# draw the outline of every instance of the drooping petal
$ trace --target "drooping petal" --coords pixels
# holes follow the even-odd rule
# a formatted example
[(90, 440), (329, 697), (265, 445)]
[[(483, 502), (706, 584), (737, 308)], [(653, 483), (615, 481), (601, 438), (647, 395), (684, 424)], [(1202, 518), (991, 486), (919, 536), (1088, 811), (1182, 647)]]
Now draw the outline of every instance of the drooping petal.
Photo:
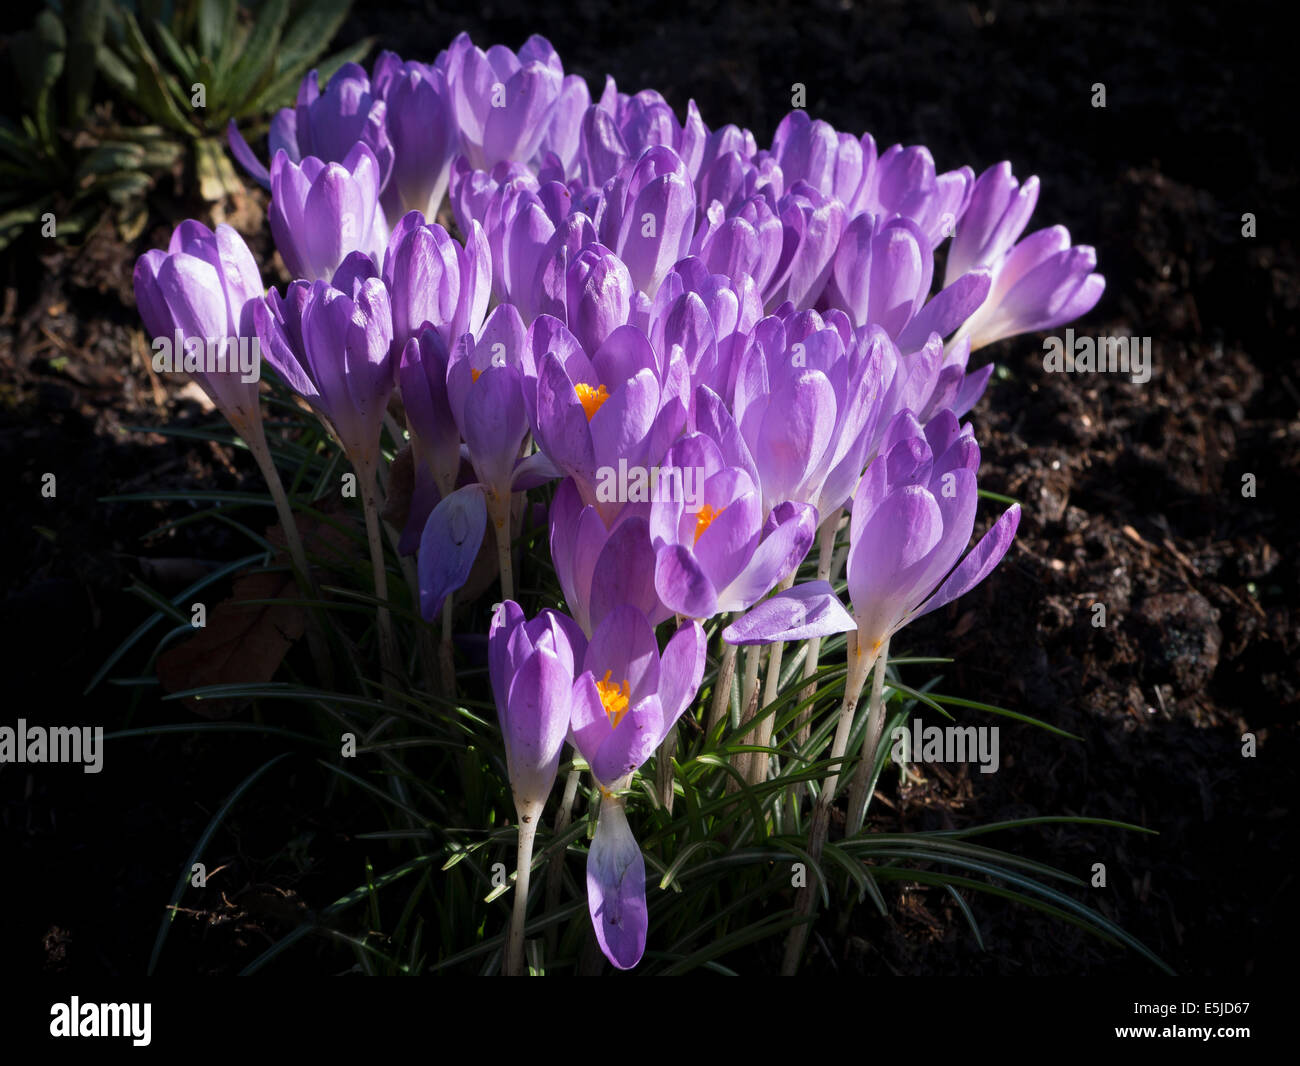
[(482, 542), (487, 516), (486, 499), (481, 485), (474, 484), (455, 491), (442, 500), (430, 515), (421, 538), (418, 554), (418, 567), (421, 614), (427, 622), (438, 620), (446, 596), (462, 587), (467, 579)]
[(812, 581), (779, 593), (760, 603), (723, 631), (723, 638), (727, 643), (739, 645), (767, 644), (779, 641), (796, 641), (846, 632), (856, 628), (854, 619), (843, 606), (827, 581)]

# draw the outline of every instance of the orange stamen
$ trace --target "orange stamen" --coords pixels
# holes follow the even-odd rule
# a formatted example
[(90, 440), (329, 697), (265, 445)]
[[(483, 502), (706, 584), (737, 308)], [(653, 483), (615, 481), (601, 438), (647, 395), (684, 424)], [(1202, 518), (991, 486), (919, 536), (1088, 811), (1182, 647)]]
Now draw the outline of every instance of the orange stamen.
[(625, 679), (619, 684), (610, 681), (612, 670), (607, 670), (603, 680), (596, 683), (601, 702), (610, 720), (612, 727), (616, 728), (629, 708), (630, 696), (630, 689), (629, 682)]
[(574, 387), (589, 422), (609, 397), (607, 390), (603, 384), (595, 388), (584, 383), (579, 383)]

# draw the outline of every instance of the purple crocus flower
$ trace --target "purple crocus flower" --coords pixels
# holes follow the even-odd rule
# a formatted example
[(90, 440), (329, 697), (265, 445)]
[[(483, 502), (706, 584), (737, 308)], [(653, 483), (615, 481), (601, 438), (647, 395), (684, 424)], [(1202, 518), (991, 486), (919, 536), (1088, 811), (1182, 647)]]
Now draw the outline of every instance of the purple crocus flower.
[[(281, 109), (272, 121), (268, 139), (271, 160), (283, 149), (291, 163), (298, 163), (313, 156), (327, 163), (344, 161), (358, 142), (366, 144), (377, 161), (380, 188), (387, 182), (394, 162), (394, 151), (386, 125), (387, 109), (377, 86), (373, 89), (364, 69), (354, 63), (346, 63), (335, 72), (322, 94), (316, 70), (309, 71), (300, 82), (296, 107)], [(271, 176), (240, 134), (232, 118), (228, 128), (228, 142), (233, 154), (255, 180), (265, 188), (271, 188)]]
[(686, 166), (671, 147), (657, 144), (647, 148), (639, 158), (606, 186), (594, 220), (598, 234), (604, 244), (614, 249), (625, 264), (636, 289), (653, 299), (665, 274), (687, 254), (693, 234), (696, 207), (694, 186)]
[(400, 554), (413, 554), (417, 549), (429, 514), (438, 503), (453, 491), (460, 466), (460, 434), (448, 402), (446, 380), (448, 355), (440, 334), (432, 328), (426, 328), (416, 337), (411, 337), (402, 348), (397, 368), (397, 378), (411, 441), (413, 465), (413, 492), (407, 520), (399, 545)]
[(531, 327), (528, 358), (536, 369), (536, 398), (529, 412), (535, 439), (557, 468), (576, 479), (584, 501), (598, 506), (605, 521), (610, 524), (628, 501), (597, 492), (603, 471), (617, 470), (621, 462), (629, 467), (649, 468), (660, 458), (685, 424), (688, 375), (680, 350), (669, 353), (667, 365), (662, 364), (644, 334), (634, 326), (624, 324), (610, 331), (588, 359), (585, 349), (570, 332), (548, 316), (540, 316)]
[(1105, 288), (1104, 277), (1095, 272), (1096, 254), (1092, 246), (1071, 246), (1069, 231), (1063, 226), (1054, 226), (1034, 233), (1020, 241), (993, 267), (993, 281), (987, 298), (956, 334), (955, 340), (969, 337), (972, 350), (1021, 333), (1044, 330), (1073, 320), (1093, 309)]
[(474, 46), (467, 34), (461, 33), (448, 49), (447, 72), (456, 123), (461, 135), (462, 148), (473, 168), (489, 169), (498, 162), (508, 159), (531, 163), (545, 134), (563, 87), (564, 72), (559, 57), (546, 39), (534, 35), (515, 53), (502, 46), (493, 46), (486, 53)]
[(374, 91), (382, 96), (387, 108), (386, 127), (393, 154), (392, 173), (384, 189), (383, 199), (389, 221), (395, 222), (408, 211), (419, 211), (429, 218), (436, 218), (447, 188), (451, 163), (460, 148), (459, 133), (454, 123), (449, 89), (444, 71), (434, 66), (416, 62), (404, 62), (392, 52), (383, 52), (374, 64)]
[(481, 328), (490, 295), (491, 268), (486, 238), (477, 222), (471, 222), (464, 247), (450, 237), (438, 223), (427, 223), (421, 212), (411, 211), (394, 228), (382, 256), (383, 276), (391, 294), (394, 337), (400, 347), (429, 326), (437, 330), (447, 351), (466, 333), (477, 333)]
[(676, 441), (659, 467), (661, 482), (668, 488), (650, 506), (650, 532), (656, 553), (655, 586), (662, 602), (680, 615), (704, 620), (719, 612), (746, 610), (794, 571), (810, 548), (816, 528), (816, 510), (802, 503), (782, 503), (764, 519), (761, 495), (748, 472), (726, 463), (719, 446), (703, 434), (691, 434)]
[(587, 647), (587, 641), (572, 620), (558, 611), (544, 610), (527, 622), (519, 605), (509, 599), (498, 606), (489, 629), (489, 671), (506, 750), (509, 779), (520, 819), (533, 820), (540, 813), (555, 779), (565, 739), (568, 735), (575, 670)]
[(611, 612), (594, 632), (582, 656), (581, 671), (573, 687), (570, 740), (586, 760), (603, 793), (598, 825), (590, 847), (587, 870), (589, 910), (600, 949), (617, 969), (629, 969), (641, 961), (648, 927), (644, 862), (627, 822), (621, 797), (615, 795), (661, 743), (698, 692), (706, 657), (706, 642), (699, 622), (691, 621), (678, 628), (660, 655), (651, 623), (635, 608), (624, 604)]
[(330, 279), (349, 252), (362, 251), (378, 261), (388, 237), (388, 226), (378, 201), (384, 178), (371, 148), (358, 141), (341, 162), (325, 162), (314, 156), (305, 157), (300, 165), (278, 150), (272, 163), (270, 180), (272, 195), (268, 216), (275, 245), (293, 276), (310, 281)]
[[(960, 427), (954, 414), (942, 410), (923, 429), (909, 410), (893, 419), (880, 454), (865, 474), (853, 500), (847, 579), (854, 620), (838, 629), (857, 628), (857, 651), (871, 662), (887, 640), (902, 627), (965, 594), (991, 573), (1010, 546), (1020, 519), (1020, 505), (1010, 507), (962, 560), (971, 536), (976, 511), (979, 452), (969, 424)], [(791, 639), (787, 631), (792, 618), (802, 619), (830, 593), (798, 599), (795, 589), (765, 601), (723, 633), (728, 642), (746, 644)]]
[(264, 355), (287, 384), (308, 402), (332, 428), (362, 478), (373, 475), (379, 461), (379, 442), (383, 415), (395, 381), (392, 324), (388, 293), (370, 257), (358, 252), (347, 257), (331, 281), (292, 282), (282, 298), (274, 287), (264, 300), (253, 304), (253, 321)]
[(265, 292), (255, 260), (241, 236), (228, 225), (219, 225), (214, 232), (198, 221), (183, 221), (172, 233), (167, 251), (152, 250), (139, 257), (132, 276), (139, 311), (157, 352), (165, 342), (171, 351), (175, 369), (181, 369), (187, 347), (206, 353), (223, 348), (229, 370), (192, 369), (191, 376), (241, 435), (246, 436), (261, 419), (258, 397), (260, 361), (250, 378), (239, 370), (240, 341), (257, 343), (253, 320), (253, 306)]

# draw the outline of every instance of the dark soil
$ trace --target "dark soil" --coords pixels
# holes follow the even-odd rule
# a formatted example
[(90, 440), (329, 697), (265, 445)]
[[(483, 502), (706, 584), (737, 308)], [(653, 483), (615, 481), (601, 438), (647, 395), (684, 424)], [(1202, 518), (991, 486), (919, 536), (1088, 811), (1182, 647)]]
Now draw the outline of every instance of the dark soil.
[[(898, 640), (894, 651), (953, 656), (942, 691), (1011, 708), (1080, 735), (1082, 743), (1003, 721), (1001, 772), (990, 775), (932, 766), (904, 790), (887, 774), (873, 820), (880, 829), (956, 827), (1049, 813), (1108, 817), (1158, 829), (1159, 837), (1102, 828), (1023, 830), (980, 839), (1091, 877), (1094, 863), (1105, 863), (1107, 882), (1089, 900), (1183, 973), (1235, 977), (1278, 968), (1294, 942), (1293, 873), (1300, 589), (1294, 524), (1300, 492), (1300, 357), (1297, 353), (1296, 168), (1292, 123), (1280, 117), (1295, 94), (1293, 44), (1265, 5), (1077, 3), (695, 4), (686, 9), (593, 0), (547, 6), (510, 0), (458, 15), (431, 4), (359, 4), (342, 38), (372, 35), (405, 56), (429, 59), (462, 28), (484, 45), (543, 33), (598, 93), (605, 70), (627, 91), (656, 86), (679, 111), (694, 97), (708, 123), (749, 125), (762, 144), (789, 106), (792, 83), (806, 84), (810, 114), (889, 143), (926, 143), (942, 168), (1009, 161), (1043, 181), (1034, 226), (1061, 223), (1096, 249), (1108, 290), (1077, 332), (1152, 338), (1152, 380), (1043, 373), (1041, 337), (1018, 337), (986, 352), (1001, 368), (972, 417), (983, 452), (981, 487), (1022, 500), (1025, 512), (1014, 550), (988, 583)], [(185, 178), (157, 189), (149, 228), (127, 246), (107, 220), (82, 247), (66, 250), (32, 235), (0, 258), (0, 450), (6, 479), (1, 624), (8, 692), (4, 721), (136, 725), (177, 720), (185, 712), (144, 689), (102, 685), (83, 699), (86, 681), (150, 608), (126, 590), (138, 577), (171, 594), (242, 549), (240, 533), (209, 520), (148, 533), (199, 506), (102, 502), (125, 492), (258, 486), (247, 456), (127, 428), (202, 424), (208, 417), (190, 395), (151, 379), (129, 285), (134, 259), (201, 206), (183, 197)], [(180, 863), (228, 792), (277, 748), (238, 736), (122, 742), (116, 746), (113, 800), (77, 769), (0, 770), (0, 840), (12, 902), (0, 902), (3, 942), (21, 970), (93, 976), (142, 973)], [(294, 767), (266, 776), (221, 839), (223, 907), (176, 922), (162, 970), (229, 974), (299, 919), (352, 887), (364, 851), (344, 824), (318, 824), (319, 782)], [(890, 922), (864, 904), (849, 916), (823, 915), (809, 972), (1054, 975), (1151, 972), (1141, 958), (988, 896), (971, 900), (987, 949), (981, 951), (949, 895), (921, 887), (888, 891)], [(276, 964), (315, 973), (308, 952)], [(40, 496), (43, 473), (57, 474), (57, 497)], [(752, 958), (751, 973), (776, 968), (766, 951)], [(1107, 107), (1091, 106), (1096, 82), (1106, 85)], [(1255, 215), (1258, 236), (1243, 237), (1243, 213)]]

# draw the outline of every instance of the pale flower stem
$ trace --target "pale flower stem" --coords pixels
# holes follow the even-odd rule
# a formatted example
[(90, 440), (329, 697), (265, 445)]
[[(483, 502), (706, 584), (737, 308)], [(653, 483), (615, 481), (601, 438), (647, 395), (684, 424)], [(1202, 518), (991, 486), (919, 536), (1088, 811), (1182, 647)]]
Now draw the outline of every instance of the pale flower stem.
[[(767, 672), (760, 709), (767, 709), (772, 705), (776, 698), (783, 655), (784, 643), (779, 641), (770, 645)], [(747, 779), (751, 785), (758, 785), (766, 778), (770, 757), (763, 753), (751, 753)], [(775, 715), (769, 714), (759, 720), (755, 744), (765, 747), (770, 746), (775, 723)]]
[[(848, 669), (836, 732), (829, 757), (836, 766), (843, 758), (851, 735), (858, 702), (866, 680), (876, 656), (862, 654), (857, 633), (849, 632), (847, 653)], [(811, 878), (796, 896), (795, 916), (808, 919), (791, 928), (787, 938), (782, 970), (782, 976), (791, 976), (797, 971), (816, 908), (817, 886)], [(828, 830), (830, 809), (839, 780), (839, 769), (833, 769), (826, 777), (814, 808), (810, 827), (808, 853), (816, 861), (820, 861)]]
[(493, 492), (488, 492), (489, 517), (493, 523), (500, 578), (502, 601), (513, 599), (513, 581), (511, 548), (512, 532), (510, 518), (511, 494), (501, 496)]
[[(818, 562), (816, 575), (818, 581), (829, 581), (836, 537), (842, 511), (837, 511), (821, 524), (818, 531)], [(804, 681), (813, 676), (818, 668), (822, 637), (809, 638), (802, 674)], [(810, 704), (800, 715), (797, 725), (796, 743), (799, 748), (806, 744), (810, 736), (813, 708)], [(809, 685), (802, 690), (799, 697), (801, 703), (811, 699), (815, 692), (815, 686)]]
[(531, 875), (532, 856), (540, 807), (534, 807), (527, 813), (521, 813), (517, 836), (517, 853), (515, 894), (505, 965), (505, 976), (525, 976), (524, 955), (524, 940), (527, 899)]
[[(298, 528), (284, 487), (271, 455), (259, 409), (254, 417), (241, 426), (235, 426), (254, 458), (271, 494), (281, 528), (284, 532), (286, 546), (300, 588), (304, 594), (314, 599), (318, 597), (315, 580), (308, 564)], [(321, 684), (332, 683), (333, 673), (327, 648), (317, 615), (314, 610), (307, 610), (307, 633), (309, 649)]]
[[(746, 648), (745, 672), (743, 679), (741, 695), (741, 723), (742, 727), (752, 722), (757, 709), (757, 683), (763, 648), (759, 645), (751, 645)], [(735, 753), (732, 758), (732, 766), (742, 777), (748, 780), (748, 767), (752, 753)], [(749, 730), (741, 736), (742, 743), (749, 744), (754, 730)], [(737, 788), (734, 778), (729, 778), (727, 785), (729, 791), (733, 791)]]
[(889, 644), (888, 638), (882, 644), (876, 658), (868, 707), (867, 731), (862, 751), (855, 772), (848, 801), (846, 837), (854, 837), (861, 831), (870, 797), (868, 792), (883, 731), (884, 720), (883, 693)]
[(385, 684), (391, 686), (396, 685), (400, 678), (397, 649), (390, 613), (387, 604), (388, 599), (387, 576), (379, 517), (374, 468), (373, 464), (361, 471), (363, 507), (367, 536), (370, 552), (376, 598), (381, 602), (377, 609), (377, 622), (379, 634), (381, 661)]
[(722, 657), (719, 665), (707, 727), (709, 732), (713, 731), (729, 710), (732, 686), (735, 673), (737, 646), (724, 642)]

